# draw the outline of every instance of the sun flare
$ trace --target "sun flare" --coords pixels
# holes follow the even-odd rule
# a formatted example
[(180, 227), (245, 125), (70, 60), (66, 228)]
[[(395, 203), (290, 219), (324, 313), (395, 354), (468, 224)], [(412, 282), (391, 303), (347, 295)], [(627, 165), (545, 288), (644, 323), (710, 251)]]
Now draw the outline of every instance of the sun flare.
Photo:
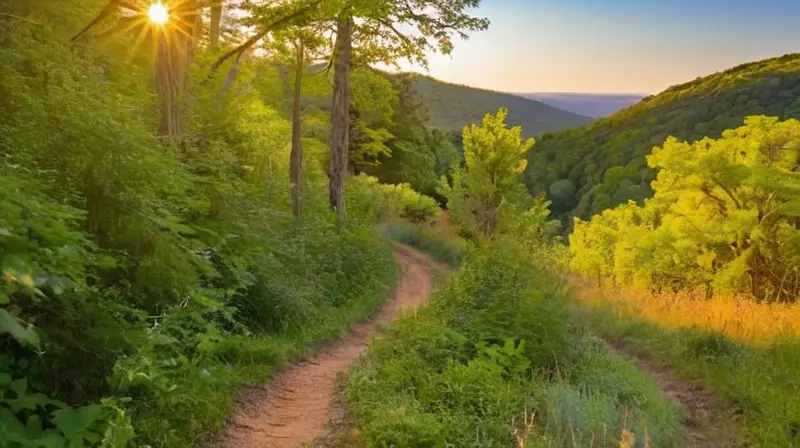
[(159, 1), (150, 6), (148, 10), (148, 17), (151, 22), (156, 25), (162, 26), (166, 24), (169, 20), (169, 11), (166, 5)]

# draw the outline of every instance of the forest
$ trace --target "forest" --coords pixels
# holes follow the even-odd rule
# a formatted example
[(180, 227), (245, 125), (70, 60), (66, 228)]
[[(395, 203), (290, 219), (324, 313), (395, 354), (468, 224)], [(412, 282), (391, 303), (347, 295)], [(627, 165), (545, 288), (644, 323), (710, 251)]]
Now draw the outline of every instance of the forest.
[[(598, 121), (497, 93), (374, 68), (409, 60), (424, 66), (429, 53), (451, 54), (456, 43), (491, 26), (474, 11), (480, 0), (272, 0), (254, 1), (0, 0), (0, 447), (299, 447), (571, 447), (794, 446), (800, 433), (800, 405), (790, 398), (800, 383), (800, 125), (798, 55), (750, 63), (675, 87)], [(325, 393), (305, 415), (292, 401), (299, 388), (280, 382), (291, 374)], [(294, 412), (288, 422), (269, 420), (279, 406)], [(300, 439), (278, 436), (300, 424)], [(332, 363), (339, 367), (315, 376), (311, 370)], [(307, 427), (314, 413), (325, 421)], [(346, 363), (330, 354), (347, 351)], [(402, 297), (416, 303), (399, 310)]]
[(525, 182), (533, 194), (546, 193), (553, 204), (552, 209), (566, 224), (574, 217), (587, 219), (607, 209), (633, 201), (639, 203), (655, 194), (649, 185), (655, 178), (657, 170), (649, 166), (646, 157), (654, 147), (659, 146), (670, 136), (680, 140), (695, 141), (704, 137), (719, 138), (724, 130), (739, 127), (747, 116), (764, 115), (785, 118), (800, 118), (800, 54), (788, 54), (780, 57), (745, 64), (682, 84), (677, 85), (588, 126), (559, 132), (543, 134), (536, 151), (529, 153), (529, 165)]

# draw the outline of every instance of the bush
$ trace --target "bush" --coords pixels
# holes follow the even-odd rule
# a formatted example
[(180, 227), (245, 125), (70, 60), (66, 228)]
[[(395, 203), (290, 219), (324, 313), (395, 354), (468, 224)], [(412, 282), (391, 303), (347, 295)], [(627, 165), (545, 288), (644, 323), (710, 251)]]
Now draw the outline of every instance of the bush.
[(408, 184), (404, 183), (395, 185), (391, 184), (381, 184), (377, 178), (365, 174), (361, 174), (352, 178), (349, 188), (353, 190), (353, 194), (361, 197), (368, 202), (357, 205), (362, 215), (367, 210), (374, 210), (379, 220), (385, 220), (395, 217), (403, 218), (414, 223), (428, 223), (433, 221), (441, 215), (441, 210), (435, 199), (417, 192)]
[[(604, 446), (615, 446), (613, 438), (601, 438), (602, 434), (616, 435), (628, 407), (631, 413), (628, 423), (631, 430), (642, 434), (645, 427), (660, 439), (658, 446), (669, 446), (676, 436), (677, 413), (649, 379), (591, 338), (569, 336), (563, 300), (548, 281), (548, 259), (540, 253), (531, 253), (514, 239), (496, 238), (487, 248), (473, 252), (459, 271), (434, 293), (429, 306), (411, 315), (406, 315), (390, 327), (386, 336), (375, 341), (367, 355), (352, 369), (348, 377), (347, 403), (351, 418), (358, 429), (358, 443), (364, 446), (429, 447), (460, 446), (509, 447), (527, 438), (527, 446), (584, 446), (592, 439)], [(525, 413), (536, 415), (536, 428), (532, 433), (524, 428)]]
[(459, 237), (448, 234), (446, 230), (441, 231), (425, 226), (396, 221), (392, 221), (385, 226), (385, 232), (392, 240), (418, 249), (429, 254), (436, 260), (454, 267), (459, 266), (466, 255), (467, 249), (467, 243)]

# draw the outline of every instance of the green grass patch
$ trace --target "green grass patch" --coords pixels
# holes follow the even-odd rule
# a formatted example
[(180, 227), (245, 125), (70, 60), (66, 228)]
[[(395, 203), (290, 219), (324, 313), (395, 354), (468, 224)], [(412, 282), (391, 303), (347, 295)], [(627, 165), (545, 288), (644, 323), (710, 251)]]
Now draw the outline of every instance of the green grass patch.
[[(117, 363), (112, 380), (120, 394), (132, 397), (127, 407), (136, 433), (135, 444), (157, 447), (203, 446), (222, 428), (232, 411), (236, 392), (245, 387), (261, 385), (277, 370), (307, 354), (318, 345), (342, 335), (351, 325), (375, 313), (390, 294), (396, 280), (397, 270), (388, 244), (368, 229), (355, 229), (335, 238), (341, 245), (314, 247), (306, 238), (288, 260), (273, 264), (266, 260), (252, 289), (233, 302), (240, 308), (233, 315), (244, 314), (241, 320), (261, 316), (248, 325), (249, 329), (226, 328), (224, 323), (209, 327), (198, 335), (183, 333), (198, 325), (205, 315), (182, 314), (174, 320), (165, 319), (136, 354)], [(180, 336), (195, 342), (179, 341), (190, 348), (175, 349), (171, 347)], [(300, 255), (302, 249), (320, 253)], [(306, 258), (307, 263), (298, 263), (297, 257)], [(279, 316), (288, 316), (286, 321), (274, 320)]]
[(458, 237), (433, 228), (425, 224), (416, 224), (400, 221), (394, 221), (382, 225), (381, 232), (385, 234), (393, 241), (413, 247), (430, 255), (436, 260), (454, 267), (459, 266), (465, 258), (467, 250), (467, 245), (465, 241)]
[(653, 323), (620, 313), (609, 306), (599, 305), (576, 309), (576, 318), (607, 338), (622, 341), (652, 359), (669, 364), (680, 377), (699, 382), (715, 392), (721, 400), (720, 407), (732, 414), (749, 445), (768, 447), (800, 446), (800, 402), (796, 398), (800, 389), (800, 341), (788, 339), (762, 347), (751, 347), (732, 340), (720, 334), (690, 328), (678, 329), (665, 329)]
[[(468, 261), (432, 295), (429, 306), (412, 315), (406, 315), (390, 326), (385, 337), (375, 341), (367, 355), (349, 371), (347, 396), (348, 414), (357, 430), (356, 444), (373, 447), (435, 447), (458, 446), (509, 447), (524, 441), (526, 446), (617, 447), (623, 425), (636, 434), (649, 434), (654, 446), (674, 446), (678, 424), (677, 412), (645, 375), (613, 353), (595, 339), (570, 326), (564, 305), (567, 301), (549, 288), (546, 261), (511, 241), (497, 241), (488, 250), (473, 253)], [(535, 415), (534, 425), (525, 429), (525, 416)]]

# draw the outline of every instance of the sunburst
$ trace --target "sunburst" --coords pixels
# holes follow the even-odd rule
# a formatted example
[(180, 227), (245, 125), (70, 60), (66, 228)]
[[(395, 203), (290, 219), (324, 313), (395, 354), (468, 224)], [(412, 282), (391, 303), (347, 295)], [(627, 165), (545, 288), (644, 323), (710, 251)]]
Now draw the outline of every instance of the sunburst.
[(151, 4), (147, 11), (147, 15), (151, 23), (157, 26), (165, 26), (169, 22), (170, 16), (169, 10), (168, 6), (161, 2), (162, 1), (158, 1), (152, 4)]

